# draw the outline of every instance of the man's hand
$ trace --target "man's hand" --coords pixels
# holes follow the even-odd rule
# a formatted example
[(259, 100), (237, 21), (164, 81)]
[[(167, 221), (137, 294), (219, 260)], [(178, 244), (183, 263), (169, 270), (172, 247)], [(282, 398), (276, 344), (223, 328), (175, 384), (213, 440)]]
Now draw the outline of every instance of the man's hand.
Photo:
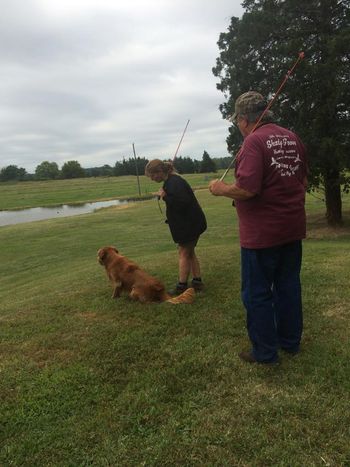
[(216, 196), (225, 196), (232, 199), (237, 200), (247, 200), (255, 196), (255, 193), (250, 192), (240, 188), (235, 184), (227, 184), (217, 178), (216, 180), (211, 181), (209, 185), (209, 189), (212, 194)]
[(215, 179), (210, 182), (209, 187), (210, 192), (215, 196), (224, 196), (225, 193), (227, 189), (227, 185), (222, 181), (218, 180), (220, 179)]

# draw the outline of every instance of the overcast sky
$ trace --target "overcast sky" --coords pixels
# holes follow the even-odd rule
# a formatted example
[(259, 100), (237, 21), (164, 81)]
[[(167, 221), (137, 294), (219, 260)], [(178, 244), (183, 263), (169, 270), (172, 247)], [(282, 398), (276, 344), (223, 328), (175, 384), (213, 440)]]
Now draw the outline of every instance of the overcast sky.
[(226, 140), (229, 123), (223, 120), (218, 107), (225, 97), (216, 88), (216, 80), (211, 71), (219, 54), (217, 43), (220, 33), (227, 30), (232, 16), (241, 17), (243, 10), (238, 0), (0, 0), (0, 55), (1, 65), (0, 98), (0, 167), (14, 164), (31, 172), (43, 161), (57, 162), (60, 168), (67, 160), (77, 160), (84, 168), (108, 164), (113, 166), (118, 159), (133, 157), (132, 142), (140, 158), (173, 158), (188, 118), (190, 122), (178, 155), (201, 159), (205, 149), (212, 157), (228, 156)]

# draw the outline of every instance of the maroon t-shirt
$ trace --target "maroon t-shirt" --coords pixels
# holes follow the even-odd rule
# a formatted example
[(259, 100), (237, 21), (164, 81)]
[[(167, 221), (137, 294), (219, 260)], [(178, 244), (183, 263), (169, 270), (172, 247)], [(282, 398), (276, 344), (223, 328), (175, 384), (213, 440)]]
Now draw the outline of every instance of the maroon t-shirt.
[(236, 161), (235, 173), (237, 186), (256, 195), (251, 199), (243, 201), (235, 201), (239, 220), (240, 242), (242, 247), (254, 249), (265, 248), (280, 245), (305, 238), (306, 230), (305, 207), (305, 188), (303, 182), (304, 178), (307, 174), (307, 166), (304, 146), (296, 134), (271, 122), (261, 126), (245, 138), (241, 152)]

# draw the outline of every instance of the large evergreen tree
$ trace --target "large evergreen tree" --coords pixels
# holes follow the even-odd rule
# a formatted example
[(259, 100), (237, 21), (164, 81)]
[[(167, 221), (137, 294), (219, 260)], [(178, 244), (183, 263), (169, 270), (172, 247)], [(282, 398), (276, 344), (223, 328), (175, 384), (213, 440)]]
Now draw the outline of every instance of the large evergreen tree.
[(200, 168), (200, 172), (203, 173), (208, 173), (215, 172), (217, 171), (215, 163), (211, 158), (207, 152), (208, 151), (204, 151), (203, 154), (201, 163)]
[[(224, 118), (233, 113), (235, 99), (244, 92), (253, 88), (270, 98), (298, 55), (299, 51), (305, 51), (305, 58), (284, 88), (272, 110), (281, 124), (295, 130), (307, 145), (311, 172), (310, 177), (310, 187), (324, 187), (327, 219), (330, 225), (339, 225), (342, 221), (341, 189), (349, 189), (350, 147), (350, 47), (350, 0), (249, 0), (245, 0), (242, 4), (246, 11), (240, 20), (233, 16), (227, 32), (221, 34), (218, 42), (220, 54), (213, 72), (220, 80), (217, 86), (224, 94), (227, 100), (219, 107)], [(230, 152), (235, 153), (241, 137), (232, 125), (227, 141)]]

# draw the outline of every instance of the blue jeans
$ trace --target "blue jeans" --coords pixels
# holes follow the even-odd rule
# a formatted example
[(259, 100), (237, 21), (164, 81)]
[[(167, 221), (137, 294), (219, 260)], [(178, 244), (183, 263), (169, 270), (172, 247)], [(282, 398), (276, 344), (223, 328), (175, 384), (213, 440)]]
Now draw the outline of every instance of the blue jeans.
[(241, 248), (242, 300), (247, 312), (247, 326), (248, 334), (252, 344), (252, 354), (258, 362), (275, 362), (278, 358), (277, 350), (281, 348), (291, 353), (298, 352), (303, 328), (300, 275), (302, 256), (302, 245), (300, 240), (284, 245), (262, 249), (253, 249)]

